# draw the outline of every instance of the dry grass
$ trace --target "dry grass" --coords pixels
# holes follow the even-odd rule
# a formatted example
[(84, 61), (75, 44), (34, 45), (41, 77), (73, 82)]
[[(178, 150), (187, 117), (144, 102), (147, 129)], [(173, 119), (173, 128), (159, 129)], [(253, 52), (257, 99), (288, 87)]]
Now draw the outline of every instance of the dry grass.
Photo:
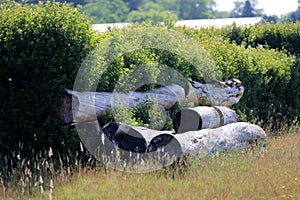
[[(175, 167), (171, 167), (155, 172), (140, 174), (125, 173), (111, 169), (94, 169), (90, 170), (86, 168), (81, 170), (69, 177), (55, 176), (53, 192), (53, 199), (269, 199), (300, 199), (300, 131), (298, 130), (283, 136), (276, 137), (270, 137), (269, 145), (264, 149), (246, 152), (238, 152), (227, 154), (219, 154), (213, 157), (205, 158), (197, 160), (187, 160), (188, 166), (181, 164)], [(5, 192), (0, 188), (1, 194), (0, 198), (25, 199), (18, 191), (9, 190)], [(45, 191), (42, 195), (38, 192), (34, 195), (27, 195), (27, 199), (49, 199), (49, 183), (45, 184)]]

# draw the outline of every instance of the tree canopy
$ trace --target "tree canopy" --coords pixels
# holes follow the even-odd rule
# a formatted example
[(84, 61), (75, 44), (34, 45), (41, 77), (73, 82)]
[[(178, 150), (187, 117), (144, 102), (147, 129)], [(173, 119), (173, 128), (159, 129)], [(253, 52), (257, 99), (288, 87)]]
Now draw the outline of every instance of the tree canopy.
[(255, 15), (255, 10), (252, 6), (249, 0), (246, 0), (246, 1), (241, 14), (241, 17), (254, 17)]
[(114, 0), (110, 1), (106, 0), (86, 0), (86, 4), (83, 6), (82, 11), (93, 18), (93, 23), (125, 22), (136, 22), (140, 23), (145, 22), (154, 22), (152, 23), (164, 22), (167, 20), (174, 20), (181, 19), (179, 20), (196, 19), (204, 19), (211, 18), (215, 17), (216, 11), (214, 8), (215, 4), (215, 0), (139, 0)]
[(234, 8), (230, 13), (230, 17), (249, 17), (262, 16), (264, 12), (263, 9), (256, 8), (257, 4), (257, 0), (247, 0), (245, 1), (235, 1), (234, 4)]
[(122, 22), (126, 21), (128, 13), (129, 13), (129, 9), (126, 4), (123, 0), (87, 0), (87, 4), (83, 6), (84, 7), (80, 10), (92, 18), (93, 22), (96, 23), (107, 23)]
[[(300, 11), (299, 9), (282, 16), (271, 15), (271, 16), (264, 14), (264, 10), (257, 8), (258, 0), (236, 0), (234, 3), (234, 7), (230, 12), (216, 10), (216, 0), (54, 0), (56, 1), (69, 3), (74, 6), (81, 5), (81, 11), (85, 13), (92, 21), (92, 23), (112, 23), (127, 22), (140, 23), (149, 22), (156, 23), (165, 22), (169, 23), (178, 20), (201, 19), (237, 17), (253, 17), (258, 16), (263, 17), (265, 21), (269, 22), (290, 21), (295, 22), (300, 19)], [(13, 0), (19, 3), (36, 4), (39, 2), (46, 2), (50, 0)], [(0, 0), (0, 3), (10, 2), (12, 0)]]
[(169, 11), (163, 9), (159, 4), (152, 2), (149, 1), (140, 7), (139, 6), (138, 10), (130, 12), (127, 18), (128, 21), (133, 22), (141, 22), (139, 23), (145, 22), (149, 22), (156, 23), (163, 22), (167, 19), (169, 19), (173, 21), (177, 20), (177, 15), (172, 13)]

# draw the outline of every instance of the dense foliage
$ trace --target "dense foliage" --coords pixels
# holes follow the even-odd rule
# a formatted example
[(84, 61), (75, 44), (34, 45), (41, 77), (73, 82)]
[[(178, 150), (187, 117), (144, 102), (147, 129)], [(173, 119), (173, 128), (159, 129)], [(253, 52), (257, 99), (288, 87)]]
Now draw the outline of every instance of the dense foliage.
[[(84, 0), (55, 0), (55, 2), (68, 3), (69, 3), (75, 6), (80, 5), (85, 5), (86, 3), (86, 1)], [(49, 0), (14, 0), (15, 2), (22, 3), (31, 3), (38, 4), (40, 2), (45, 2), (43, 3), (50, 2)], [(3, 0), (1, 1), (6, 2), (10, 1), (12, 0)]]
[(225, 27), (220, 30), (215, 31), (220, 31), (220, 35), (230, 39), (231, 42), (235, 42), (238, 45), (244, 45), (248, 46), (257, 47), (261, 45), (265, 46), (266, 45), (271, 48), (281, 50), (286, 50), (290, 53), (294, 54), (298, 56), (300, 55), (299, 41), (300, 31), (300, 23), (299, 22), (295, 23), (262, 23), (256, 26), (243, 27), (239, 27), (234, 25)]
[(128, 13), (129, 13), (129, 9), (125, 3), (121, 0), (115, 0), (111, 1), (103, 0), (89, 0), (87, 4), (81, 9), (82, 12), (88, 15), (92, 19), (94, 23), (107, 23), (122, 22), (126, 21)]
[(210, 18), (215, 16), (219, 13), (213, 9), (213, 5), (216, 3), (212, 0), (190, 0), (186, 1), (176, 0), (160, 0), (156, 1), (152, 0), (135, 1), (121, 0), (114, 0), (110, 1), (104, 0), (99, 1), (91, 0), (87, 0), (87, 4), (84, 5), (82, 9), (83, 12), (92, 18), (94, 23), (100, 23), (123, 22), (136, 22), (140, 23), (145, 22), (150, 22), (154, 23), (163, 22), (167, 19), (171, 18), (175, 21), (178, 19), (197, 19)]
[[(225, 37), (219, 37), (214, 28), (205, 30), (192, 30), (179, 28), (179, 30), (199, 40), (199, 44), (205, 48), (214, 61), (221, 74), (220, 76), (224, 79), (231, 77), (235, 77), (240, 79), (245, 87), (245, 93), (240, 103), (234, 106), (241, 116), (242, 120), (271, 125), (278, 128), (286, 122), (291, 122), (299, 116), (300, 93), (299, 64), (297, 57), (290, 55), (286, 52), (280, 52), (274, 49), (268, 48), (264, 48), (258, 44), (255, 48), (243, 45), (237, 45)], [(260, 27), (250, 27), (254, 30)], [(290, 34), (294, 34), (292, 29)]]
[[(106, 54), (102, 60), (109, 66), (105, 69), (95, 68), (95, 74), (103, 73), (98, 86), (98, 91), (113, 91), (117, 83), (125, 91), (133, 88), (142, 91), (157, 88), (159, 84), (147, 84), (134, 88), (138, 83), (138, 78), (129, 74), (130, 70), (143, 65), (150, 76), (149, 81), (164, 80), (164, 68), (158, 68), (153, 66), (168, 66), (180, 72), (182, 76), (200, 80), (208, 73), (199, 71), (195, 66), (205, 66), (218, 74), (210, 74), (221, 79), (233, 77), (240, 79), (245, 87), (245, 93), (240, 103), (234, 107), (241, 116), (242, 120), (253, 122), (261, 122), (279, 127), (282, 122), (292, 122), (299, 114), (300, 62), (298, 58), (300, 50), (298, 46), (299, 30), (299, 24), (266, 24), (250, 27), (243, 27), (229, 26), (222, 29), (209, 28), (197, 30), (185, 28), (175, 28), (171, 26), (139, 26), (121, 30), (113, 30), (96, 36), (87, 18), (76, 9), (66, 4), (52, 3), (33, 5), (23, 5), (12, 3), (1, 6), (0, 31), (0, 53), (1, 57), (0, 86), (0, 136), (1, 152), (12, 153), (9, 149), (41, 149), (51, 147), (58, 150), (66, 150), (78, 147), (79, 139), (75, 131), (69, 131), (60, 127), (59, 112), (63, 88), (72, 88), (77, 71), (83, 60), (96, 45), (95, 40), (101, 41), (102, 46), (109, 44)], [(162, 116), (157, 108), (153, 109), (153, 102), (148, 103), (130, 111), (124, 109), (117, 113), (119, 118), (130, 124), (147, 126), (151, 122), (150, 117), (159, 122), (152, 127), (161, 126), (161, 122), (157, 118)], [(180, 105), (176, 105), (171, 111), (164, 128), (170, 128), (172, 115), (179, 109)], [(151, 37), (160, 39), (154, 47), (146, 40)], [(201, 58), (201, 65), (191, 62), (194, 57)], [(112, 119), (110, 112), (103, 121), (107, 122)], [(181, 36), (194, 38), (193, 44)], [(202, 46), (205, 50), (205, 54), (201, 51), (196, 51)], [(125, 80), (132, 80), (130, 84)]]
[(0, 62), (1, 69), (0, 74), (0, 151), (8, 153), (13, 149), (36, 150), (52, 147), (58, 150), (66, 150), (71, 147), (77, 146), (79, 140), (76, 132), (71, 133), (61, 127), (59, 119), (59, 109), (61, 104), (63, 89), (72, 87), (77, 71), (83, 59), (92, 49), (95, 35), (87, 18), (76, 9), (66, 4), (54, 3), (50, 3), (35, 5), (23, 5), (14, 3), (0, 5), (0, 53), (1, 57)]
[[(277, 115), (285, 116), (289, 119), (299, 116), (300, 108), (300, 50), (299, 43), (300, 33), (299, 22), (295, 23), (279, 23), (275, 24), (273, 23), (261, 24), (257, 26), (245, 27), (228, 26), (220, 30), (222, 37), (229, 38), (231, 42), (238, 45), (242, 45), (246, 47), (258, 48), (275, 49), (279, 51), (283, 52), (289, 55), (293, 55), (295, 60), (291, 68), (291, 74), (288, 83), (287, 87), (283, 88), (280, 90), (286, 98), (286, 108), (282, 110), (286, 112), (278, 112)], [(283, 86), (279, 83), (275, 86), (277, 88)]]
[[(263, 26), (266, 29), (275, 25), (270, 24), (255, 26), (248, 28), (241, 28), (234, 25), (226, 27), (222, 29), (208, 28), (204, 28), (200, 30), (196, 30), (185, 28), (176, 28), (177, 33), (181, 33), (197, 40), (197, 45), (204, 47), (207, 53), (214, 62), (215, 66), (219, 74), (217, 77), (224, 79), (232, 77), (239, 78), (245, 87), (246, 91), (240, 103), (235, 106), (235, 108), (241, 116), (241, 119), (263, 125), (271, 125), (275, 128), (279, 128), (286, 122), (291, 123), (298, 117), (299, 113), (299, 62), (296, 56), (286, 51), (278, 51), (283, 48), (267, 47), (258, 43), (252, 43), (248, 45), (249, 41), (253, 42), (250, 37), (255, 31), (260, 32)], [(191, 71), (192, 67), (187, 63), (183, 62), (179, 55), (174, 55), (169, 52), (155, 51), (151, 50), (142, 52), (133, 52), (129, 55), (126, 55), (113, 64), (115, 70), (110, 70), (108, 74), (104, 74), (103, 79), (105, 84), (101, 83), (99, 85), (102, 90), (113, 90), (114, 84), (122, 74), (142, 63), (147, 64), (147, 63), (164, 64), (171, 66), (182, 73), (186, 77), (191, 76), (199, 80), (203, 77), (196, 75)], [(295, 27), (291, 24), (276, 25), (285, 31), (281, 33), (274, 30), (278, 38), (287, 38), (294, 34), (294, 28), (287, 32), (286, 26)], [(125, 41), (126, 37), (121, 37), (121, 40), (116, 39), (114, 48), (124, 48), (117, 44), (126, 44), (123, 46), (128, 46)], [(118, 35), (122, 36), (132, 29), (119, 31), (117, 30), (113, 32), (114, 36)], [(281, 43), (290, 47), (291, 52), (296, 50), (287, 44), (290, 40), (286, 39)], [(111, 33), (103, 33), (102, 38), (110, 37)], [(135, 115), (135, 119), (143, 118), (145, 115), (139, 116)], [(275, 44), (273, 36), (270, 42)], [(135, 81), (135, 76), (130, 79)], [(152, 89), (148, 87), (143, 89)], [(113, 88), (107, 88), (108, 86)]]

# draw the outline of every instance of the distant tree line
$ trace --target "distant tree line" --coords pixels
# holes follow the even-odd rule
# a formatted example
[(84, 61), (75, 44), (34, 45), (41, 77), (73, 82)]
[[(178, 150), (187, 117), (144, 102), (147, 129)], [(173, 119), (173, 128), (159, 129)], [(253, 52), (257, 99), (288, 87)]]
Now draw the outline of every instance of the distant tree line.
[[(64, 2), (71, 3), (71, 4), (76, 6), (79, 5), (85, 5), (86, 3), (86, 1), (84, 0), (55, 0), (55, 2), (59, 2), (63, 3)], [(15, 2), (24, 3), (32, 3), (37, 4), (39, 2), (46, 2), (50, 0), (15, 0)], [(0, 1), (0, 3), (3, 2), (7, 1), (8, 0), (4, 0)]]
[[(178, 20), (201, 19), (230, 17), (232, 15), (228, 12), (221, 12), (216, 10), (216, 0), (54, 0), (58, 2), (66, 2), (75, 6), (82, 5), (81, 11), (93, 19), (93, 23), (102, 23), (125, 22), (136, 22), (141, 23), (150, 21), (154, 23), (170, 20), (174, 21)], [(41, 0), (17, 0), (15, 2), (37, 3)], [(235, 15), (240, 15), (237, 10), (241, 8), (236, 8)], [(0, 2), (5, 2), (5, 0), (0, 0)], [(42, 0), (42, 1), (46, 2), (48, 0)], [(244, 4), (242, 3), (238, 5)]]
[[(290, 21), (295, 22), (300, 19), (300, 9), (282, 16), (273, 15), (269, 16), (265, 14), (263, 9), (257, 8), (258, 0), (238, 0), (234, 2), (234, 8), (228, 12), (216, 10), (216, 0), (54, 0), (58, 2), (66, 2), (75, 6), (82, 5), (81, 11), (90, 17), (94, 23), (103, 23), (126, 22), (135, 22), (139, 23), (148, 22), (156, 23), (161, 22), (182, 20), (197, 19), (223, 18), (232, 17), (263, 17), (264, 20), (268, 22), (279, 22)], [(46, 2), (48, 0), (15, 0), (16, 2), (37, 3), (40, 1)], [(6, 0), (0, 0), (0, 3), (8, 1)]]
[(95, 23), (124, 22), (145, 22), (150, 21), (154, 23), (164, 21), (167, 19), (177, 20), (178, 19), (195, 19), (214, 18), (216, 12), (214, 8), (215, 4), (215, 0), (113, 0), (109, 1), (105, 0), (86, 0), (85, 4), (82, 9), (83, 12), (92, 17), (92, 18)]
[(278, 22), (295, 22), (299, 20), (300, 20), (300, 9), (299, 7), (294, 11), (281, 16), (273, 15), (267, 15), (265, 14), (263, 9), (256, 8), (257, 4), (258, 4), (258, 0), (247, 0), (243, 1), (235, 1), (234, 4), (234, 9), (230, 12), (229, 16), (232, 17), (263, 17), (264, 21), (277, 23)]

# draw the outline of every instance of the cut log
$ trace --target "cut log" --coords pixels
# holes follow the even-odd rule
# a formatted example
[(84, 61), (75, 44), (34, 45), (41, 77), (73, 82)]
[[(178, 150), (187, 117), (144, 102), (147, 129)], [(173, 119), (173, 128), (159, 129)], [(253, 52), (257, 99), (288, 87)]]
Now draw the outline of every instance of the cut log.
[(240, 150), (249, 148), (253, 148), (256, 146), (263, 146), (267, 144), (268, 139), (266, 134), (263, 129), (256, 125), (243, 122), (237, 122), (214, 129), (205, 129), (197, 131), (191, 131), (181, 134), (174, 135), (171, 131), (158, 131), (149, 129), (142, 127), (135, 127), (120, 123), (110, 123), (103, 128), (103, 131), (105, 135), (119, 152), (118, 154), (121, 162), (125, 160), (132, 163), (136, 162), (138, 157), (141, 159), (148, 161), (155, 161), (156, 165), (161, 162), (163, 167), (164, 166), (171, 164), (183, 154), (189, 154), (200, 158), (201, 157), (214, 154), (223, 151)]
[(172, 107), (178, 102), (183, 102), (185, 97), (185, 92), (183, 88), (177, 85), (172, 85), (163, 87), (147, 92), (140, 92), (120, 93), (98, 92), (79, 92), (65, 89), (65, 91), (63, 104), (61, 108), (61, 119), (64, 124), (77, 123), (87, 121), (91, 121), (97, 119), (97, 117), (101, 117), (105, 111), (109, 108), (118, 108), (121, 104), (125, 104), (128, 108), (136, 107), (147, 100), (154, 100), (154, 102), (166, 109), (170, 109)]
[(209, 129), (217, 128), (230, 123), (234, 123), (238, 121), (238, 116), (235, 112), (235, 111), (226, 107), (222, 106), (209, 107), (205, 106), (200, 106), (198, 107), (181, 109), (180, 111), (176, 113), (175, 117), (173, 119), (173, 127), (175, 131), (175, 133), (184, 133), (190, 131), (195, 131), (203, 129), (206, 129), (211, 128)]
[(98, 159), (103, 160), (104, 160), (105, 157), (109, 157), (114, 149), (114, 146), (111, 140), (104, 134), (102, 129), (101, 129), (99, 124), (97, 120), (95, 121), (91, 121), (87, 122), (79, 123), (76, 124), (76, 129), (81, 140), (85, 147), (92, 155)]
[[(140, 172), (153, 171), (169, 165), (173, 163), (178, 159), (177, 155), (182, 155), (181, 154), (181, 149), (180, 145), (177, 140), (173, 140), (165, 141), (165, 147), (156, 151), (149, 152), (148, 147), (153, 138), (159, 135), (163, 134), (165, 139), (173, 138), (172, 131), (158, 131), (149, 129), (142, 127), (135, 127), (120, 123), (113, 122), (108, 124), (104, 126), (103, 131), (105, 135), (111, 142), (114, 146), (114, 151), (109, 155), (103, 155), (105, 161), (107, 160), (110, 165), (117, 169), (124, 171), (136, 172)], [(177, 156), (170, 157), (168, 153), (169, 153), (171, 149), (175, 152), (172, 154)], [(170, 149), (167, 148), (170, 146)], [(163, 153), (166, 151), (167, 153)]]
[(244, 89), (238, 80), (234, 79), (236, 81), (226, 81), (224, 82), (216, 81), (212, 83), (204, 84), (189, 79), (189, 90), (186, 96), (185, 91), (180, 85), (172, 85), (159, 88), (151, 91), (145, 92), (116, 93), (102, 92), (81, 92), (69, 90), (65, 90), (64, 99), (61, 109), (61, 119), (64, 124), (76, 123), (86, 121), (94, 120), (98, 117), (101, 117), (106, 110), (111, 107), (116, 108), (122, 104), (124, 104), (129, 108), (136, 107), (147, 100), (152, 100), (157, 104), (161, 106), (167, 110), (173, 107), (177, 103), (182, 103), (187, 96), (189, 102), (191, 102), (197, 106), (200, 105), (225, 106), (231, 106), (237, 103), (243, 95)]
[(190, 102), (195, 102), (197, 106), (198, 105), (217, 106), (224, 106), (229, 107), (233, 105), (238, 103), (244, 92), (244, 88), (241, 83), (241, 81), (235, 78), (229, 79), (223, 82), (224, 81), (215, 81), (205, 84), (200, 83), (189, 78), (189, 92), (187, 96)]
[(113, 122), (108, 124), (103, 127), (103, 131), (107, 138), (109, 138), (115, 146), (116, 147), (124, 151), (135, 153), (146, 153), (151, 140), (155, 137), (161, 134), (171, 135), (173, 131), (159, 131), (150, 129), (143, 127), (139, 127), (131, 126), (121, 123), (117, 122)]
[(177, 153), (178, 146), (174, 145), (172, 146), (168, 145), (170, 140), (171, 141), (177, 140), (177, 143), (173, 141), (173, 144), (180, 144), (181, 152), (190, 154), (198, 157), (202, 157), (210, 154), (214, 154), (221, 151), (229, 151), (235, 149), (244, 149), (256, 146), (263, 146), (267, 144), (267, 136), (263, 129), (258, 126), (242, 122), (239, 122), (226, 125), (219, 128), (213, 129), (205, 129), (197, 131), (193, 131), (187, 132), (183, 134), (179, 134), (173, 135), (173, 138), (170, 138), (170, 136), (162, 134), (155, 137), (151, 140), (148, 147), (149, 151), (157, 151), (164, 148), (167, 146), (169, 147), (164, 151), (170, 155), (168, 156), (178, 156)]

